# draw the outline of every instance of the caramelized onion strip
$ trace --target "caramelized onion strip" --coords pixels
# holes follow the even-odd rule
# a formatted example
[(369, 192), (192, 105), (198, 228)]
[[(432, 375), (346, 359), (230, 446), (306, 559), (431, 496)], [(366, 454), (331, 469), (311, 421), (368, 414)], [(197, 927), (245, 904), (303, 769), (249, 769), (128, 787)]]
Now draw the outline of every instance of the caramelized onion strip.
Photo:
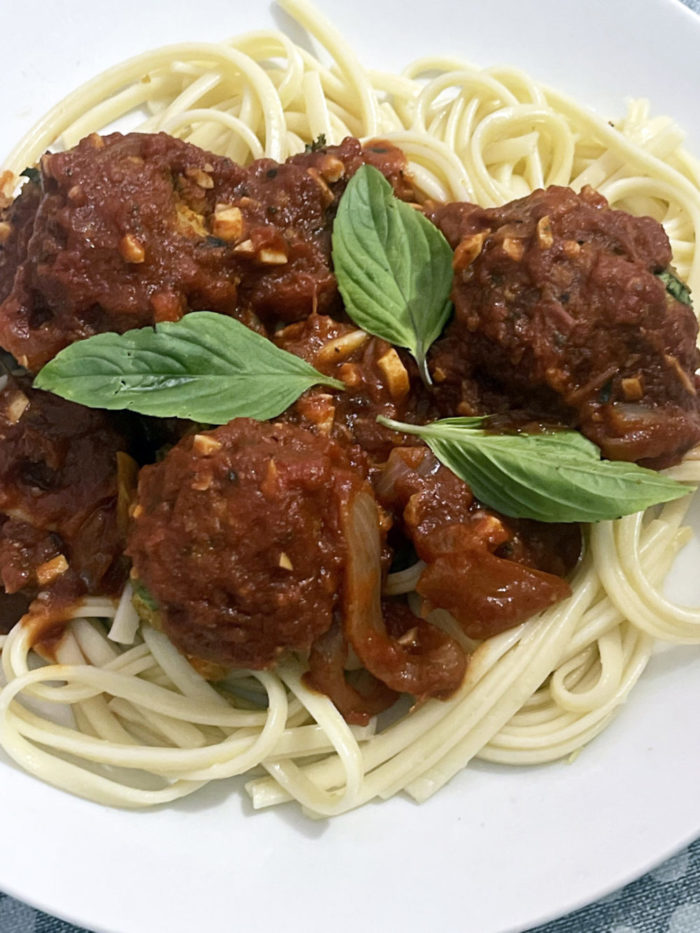
[(342, 517), (348, 553), (345, 593), (345, 634), (363, 664), (371, 673), (397, 692), (410, 693), (417, 697), (446, 696), (458, 688), (464, 677), (466, 658), (460, 646), (450, 636), (423, 620), (417, 619), (411, 642), (391, 638), (387, 633), (382, 616), (381, 601), (380, 539), (377, 508), (374, 498), (366, 492), (360, 492), (351, 499)]
[(306, 685), (321, 692), (330, 698), (348, 723), (359, 725), (366, 725), (372, 717), (390, 707), (398, 698), (398, 694), (366, 671), (357, 672), (358, 679), (354, 685), (348, 682), (345, 669), (348, 647), (339, 624), (335, 623), (329, 630), (317, 639), (312, 647), (309, 660), (309, 670), (304, 676), (303, 680)]

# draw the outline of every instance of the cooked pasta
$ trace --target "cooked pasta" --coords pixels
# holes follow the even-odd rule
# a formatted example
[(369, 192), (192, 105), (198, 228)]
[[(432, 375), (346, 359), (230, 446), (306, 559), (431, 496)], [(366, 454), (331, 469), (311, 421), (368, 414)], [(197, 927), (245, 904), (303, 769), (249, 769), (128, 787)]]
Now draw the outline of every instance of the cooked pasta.
[[(0, 695), (0, 744), (25, 770), (58, 787), (111, 806), (146, 807), (191, 794), (208, 781), (244, 774), (255, 809), (295, 800), (312, 816), (329, 817), (403, 790), (422, 802), (475, 758), (510, 766), (540, 763), (570, 757), (606, 727), (643, 672), (656, 639), (685, 644), (700, 643), (700, 611), (675, 605), (660, 592), (664, 577), (690, 533), (683, 523), (688, 500), (683, 501), (587, 529), (585, 555), (572, 580), (573, 596), (520, 626), (479, 644), (468, 639), (445, 611), (436, 609), (429, 618), (473, 652), (464, 683), (448, 701), (430, 700), (360, 727), (348, 725), (329, 699), (305, 687), (301, 661), (287, 659), (273, 671), (239, 671), (212, 687), (197, 673), (163, 634), (137, 622), (129, 586), (120, 601), (90, 597), (66, 614), (71, 621), (48, 663), (37, 664), (30, 624), (18, 624), (2, 643), (2, 672), (6, 685)], [(6, 159), (6, 194), (14, 191), (20, 171), (36, 162), (47, 147), (72, 147), (85, 135), (118, 125), (145, 132), (164, 131), (243, 164), (264, 156), (281, 161), (321, 136), (334, 145), (347, 136), (388, 138), (406, 153), (413, 181), (423, 198), (439, 201), (468, 200), (490, 208), (549, 185), (594, 186), (613, 206), (657, 219), (668, 233), (678, 274), (699, 292), (700, 171), (683, 147), (683, 133), (667, 118), (651, 116), (645, 101), (635, 101), (614, 125), (512, 68), (479, 69), (456, 59), (424, 58), (395, 75), (365, 68), (340, 36), (303, 0), (286, 0), (281, 4), (319, 42), (315, 57), (276, 31), (257, 32), (219, 43), (188, 43), (149, 52), (102, 73), (47, 114)], [(424, 566), (420, 563), (387, 578), (387, 594), (411, 593)], [(700, 482), (700, 455), (692, 453), (668, 472), (691, 487)]]

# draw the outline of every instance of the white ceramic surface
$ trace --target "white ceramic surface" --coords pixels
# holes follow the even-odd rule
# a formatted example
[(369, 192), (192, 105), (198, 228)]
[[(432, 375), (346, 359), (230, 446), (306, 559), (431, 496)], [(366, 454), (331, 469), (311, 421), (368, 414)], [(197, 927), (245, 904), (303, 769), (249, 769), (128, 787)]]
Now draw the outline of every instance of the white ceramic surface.
[[(696, 716), (700, 701), (700, 649), (674, 649), (657, 656), (613, 726), (574, 762), (519, 771), (476, 765), (420, 809), (405, 798), (371, 806), (330, 823), (307, 822), (289, 808), (253, 815), (236, 782), (215, 785), (186, 801), (159, 811), (134, 813), (104, 809), (50, 789), (0, 760), (1, 828), (0, 888), (52, 913), (109, 933), (190, 933), (199, 930), (353, 931), (496, 933), (521, 930), (601, 896), (638, 875), (700, 833), (700, 741)], [(688, 130), (691, 147), (700, 155), (700, 20), (674, 0), (478, 0), (319, 0), (369, 64), (397, 68), (416, 56), (438, 52), (458, 54), (481, 64), (512, 63), (613, 117), (621, 113), (625, 96), (649, 96), (656, 112), (672, 113)], [(0, 83), (0, 152), (67, 91), (110, 64), (151, 46), (196, 37), (206, 39), (287, 21), (266, 3), (236, 0), (119, 0), (66, 0), (62, 3), (2, 5), (3, 62)], [(688, 599), (700, 596), (696, 569), (700, 547), (687, 550), (672, 585)]]

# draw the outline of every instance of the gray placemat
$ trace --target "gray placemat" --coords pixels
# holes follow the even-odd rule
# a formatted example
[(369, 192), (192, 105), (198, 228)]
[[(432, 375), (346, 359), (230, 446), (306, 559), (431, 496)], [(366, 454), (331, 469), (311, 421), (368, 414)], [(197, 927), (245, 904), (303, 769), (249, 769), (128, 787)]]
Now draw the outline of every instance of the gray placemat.
[[(555, 921), (531, 929), (528, 933), (698, 933), (700, 929), (700, 839), (650, 873), (600, 901)], [(0, 933), (87, 933), (82, 929), (37, 911), (13, 898), (0, 894)], [(460, 933), (480, 933), (465, 930)]]
[(597, 902), (550, 923), (533, 928), (529, 933), (698, 933), (700, 929), (700, 839), (645, 876)]

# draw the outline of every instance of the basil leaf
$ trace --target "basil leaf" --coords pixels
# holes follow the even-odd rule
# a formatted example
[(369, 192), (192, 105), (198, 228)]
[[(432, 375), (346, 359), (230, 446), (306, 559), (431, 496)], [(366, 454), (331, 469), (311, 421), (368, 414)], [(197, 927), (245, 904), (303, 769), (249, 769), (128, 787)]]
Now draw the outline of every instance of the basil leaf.
[(239, 416), (265, 420), (279, 415), (308, 388), (319, 383), (343, 389), (343, 383), (322, 374), (305, 361), (276, 347), (271, 341), (226, 315), (203, 311), (188, 314), (181, 321), (132, 330), (122, 334), (104, 333), (74, 343), (63, 350), (38, 373), (35, 386), (89, 407), (109, 409), (126, 409), (158, 417), (180, 417), (211, 424), (221, 424)]
[(691, 293), (689, 287), (670, 269), (668, 269), (656, 275), (663, 282), (668, 293), (679, 302), (689, 307), (692, 307)]
[(325, 134), (320, 133), (318, 137), (311, 142), (305, 145), (305, 153), (321, 151), (328, 146)]
[(430, 383), (426, 359), (427, 350), (442, 331), (451, 311), (450, 294), (453, 276), (452, 265), (453, 253), (443, 234), (419, 212), (394, 196), (391, 185), (377, 169), (365, 164), (353, 176), (340, 201), (332, 236), (334, 269), (347, 312), (353, 321), (365, 330), (411, 352), (417, 360), (423, 381)]
[[(508, 437), (543, 438), (543, 443), (550, 449), (560, 448), (564, 451), (569, 452), (574, 451), (578, 455), (594, 458), (596, 461), (600, 460), (600, 452), (598, 447), (577, 431), (567, 430), (554, 427), (537, 433), (518, 430), (503, 430), (495, 431), (490, 426), (490, 417), (487, 415), (467, 417), (462, 416), (445, 418), (433, 423), (441, 428), (482, 429), (481, 434), (485, 437)], [(427, 429), (433, 425), (425, 425)]]
[(618, 518), (688, 494), (688, 488), (656, 472), (627, 462), (601, 460), (599, 449), (578, 432), (569, 431), (535, 434), (492, 434), (473, 424), (476, 419), (447, 419), (422, 426), (408, 425), (379, 416), (379, 422), (395, 430), (421, 437), (440, 461), (470, 486), (476, 497), (486, 505), (508, 516), (548, 522), (593, 522)]
[(41, 172), (37, 167), (31, 166), (26, 168), (20, 172), (20, 177), (24, 177), (28, 179), (31, 183), (37, 184), (37, 185), (41, 183)]
[(146, 587), (138, 578), (132, 576), (130, 580), (132, 587), (133, 598), (137, 598), (143, 603), (146, 608), (152, 612), (158, 611), (160, 608), (159, 604)]
[(132, 591), (132, 604), (141, 622), (148, 624), (160, 630), (162, 626), (161, 612), (160, 605), (143, 583), (137, 578), (131, 577)]

